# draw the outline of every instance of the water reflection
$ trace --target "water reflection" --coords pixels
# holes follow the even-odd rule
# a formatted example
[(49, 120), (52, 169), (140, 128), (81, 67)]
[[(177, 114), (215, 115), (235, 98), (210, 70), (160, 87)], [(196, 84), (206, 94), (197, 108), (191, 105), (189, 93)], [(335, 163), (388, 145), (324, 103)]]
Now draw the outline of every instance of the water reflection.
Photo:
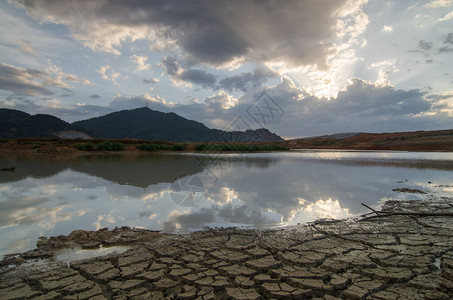
[[(74, 229), (96, 230), (104, 227), (131, 226), (173, 232), (182, 232), (201, 229), (205, 226), (228, 226), (261, 227), (292, 225), (309, 221), (320, 217), (339, 218), (354, 216), (363, 212), (360, 202), (377, 206), (383, 199), (399, 197), (391, 188), (400, 187), (416, 187), (429, 190), (439, 185), (451, 185), (453, 181), (453, 154), (412, 153), (402, 157), (402, 153), (346, 152), (285, 152), (218, 156), (178, 155), (161, 154), (134, 156), (96, 156), (71, 159), (56, 159), (39, 156), (0, 156), (0, 166), (16, 165), (16, 173), (0, 172), (0, 232), (2, 239), (0, 246), (0, 255), (30, 249), (41, 235), (69, 234)], [(192, 205), (179, 205), (174, 195), (181, 192), (174, 183), (194, 176), (198, 178), (202, 185), (201, 197)]]

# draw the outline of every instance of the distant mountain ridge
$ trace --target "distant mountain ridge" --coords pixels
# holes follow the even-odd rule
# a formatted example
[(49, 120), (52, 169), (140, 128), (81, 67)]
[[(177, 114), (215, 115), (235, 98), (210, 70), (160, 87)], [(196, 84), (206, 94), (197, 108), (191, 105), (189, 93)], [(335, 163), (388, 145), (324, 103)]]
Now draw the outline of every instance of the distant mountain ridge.
[(7, 138), (36, 137), (46, 137), (53, 136), (54, 132), (69, 130), (72, 128), (72, 125), (56, 117), (50, 115), (44, 114), (31, 115), (27, 113), (18, 110), (4, 109), (0, 109), (0, 137)]
[(24, 112), (8, 109), (0, 109), (0, 137), (7, 138), (30, 137), (50, 137), (54, 136), (67, 137), (82, 137), (86, 135), (96, 138), (111, 139), (129, 139), (162, 140), (176, 142), (230, 141), (235, 142), (260, 142), (284, 140), (279, 136), (263, 128), (254, 130), (227, 132), (221, 130), (208, 128), (202, 123), (184, 118), (174, 113), (164, 113), (144, 107), (130, 110), (124, 110), (70, 124), (56, 117), (49, 115), (37, 115), (33, 116)]

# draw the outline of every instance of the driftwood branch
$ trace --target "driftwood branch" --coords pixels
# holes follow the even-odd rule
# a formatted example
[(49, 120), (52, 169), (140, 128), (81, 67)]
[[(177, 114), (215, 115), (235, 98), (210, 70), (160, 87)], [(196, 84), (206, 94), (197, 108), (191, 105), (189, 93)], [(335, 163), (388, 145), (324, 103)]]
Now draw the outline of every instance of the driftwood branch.
[[(363, 220), (375, 218), (398, 215), (411, 216), (444, 216), (453, 217), (453, 212), (427, 212), (429, 211), (423, 212), (419, 211), (417, 212), (409, 212), (387, 211), (377, 211), (367, 205), (363, 203), (360, 203), (364, 206), (373, 211), (360, 216), (364, 219), (360, 219)], [(371, 215), (374, 214), (376, 215)]]

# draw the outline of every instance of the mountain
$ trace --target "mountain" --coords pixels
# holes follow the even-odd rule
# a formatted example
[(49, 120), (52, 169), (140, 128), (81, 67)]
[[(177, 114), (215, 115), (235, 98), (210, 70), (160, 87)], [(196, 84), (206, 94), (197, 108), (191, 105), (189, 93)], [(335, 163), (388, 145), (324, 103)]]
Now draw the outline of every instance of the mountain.
[(54, 132), (68, 130), (72, 128), (70, 124), (56, 117), (50, 115), (44, 114), (31, 115), (22, 111), (7, 109), (0, 109), (0, 137), (7, 138), (36, 137), (49, 137), (54, 135)]
[(174, 113), (165, 113), (149, 109), (144, 107), (130, 110), (124, 110), (108, 114), (107, 115), (73, 123), (75, 127), (89, 134), (94, 137), (112, 139), (125, 139), (164, 140), (178, 142), (189, 141), (194, 142), (220, 140), (222, 131), (214, 129), (210, 129), (203, 124), (195, 121), (186, 119)]
[(239, 131), (223, 132), (222, 137), (223, 141), (228, 142), (236, 142), (240, 143), (253, 142), (279, 141), (284, 140), (276, 134), (271, 132), (265, 128), (262, 128), (254, 130), (249, 129), (245, 131)]
[(234, 142), (257, 142), (283, 140), (279, 136), (264, 129), (228, 132), (208, 128), (202, 123), (184, 118), (174, 113), (165, 113), (145, 108), (139, 108), (130, 110), (124, 110), (70, 124), (54, 116), (41, 114), (33, 116), (27, 113), (16, 110), (6, 109), (0, 109), (0, 138), (36, 137), (84, 138), (117, 139), (126, 139), (161, 140), (177, 142), (229, 141)]

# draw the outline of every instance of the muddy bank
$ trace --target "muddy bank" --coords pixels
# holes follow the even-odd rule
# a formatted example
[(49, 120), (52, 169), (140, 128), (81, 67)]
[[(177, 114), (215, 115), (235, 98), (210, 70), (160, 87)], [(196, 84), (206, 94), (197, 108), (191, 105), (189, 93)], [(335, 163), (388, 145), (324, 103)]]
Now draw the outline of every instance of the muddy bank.
[[(453, 218), (442, 216), (433, 217), (396, 215), (359, 221), (350, 220), (334, 221), (321, 220), (304, 226), (269, 231), (243, 230), (233, 228), (203, 231), (185, 235), (168, 235), (140, 229), (120, 228), (95, 232), (75, 231), (68, 236), (54, 237), (40, 240), (35, 250), (7, 258), (3, 263), (0, 278), (0, 299), (9, 299), (235, 299), (449, 299), (453, 298)], [(453, 198), (438, 198), (428, 200), (406, 201), (388, 201), (381, 210), (387, 211), (453, 212)], [(131, 248), (126, 251), (95, 258), (69, 262), (58, 262), (55, 258), (67, 248), (103, 249), (124, 244)]]

